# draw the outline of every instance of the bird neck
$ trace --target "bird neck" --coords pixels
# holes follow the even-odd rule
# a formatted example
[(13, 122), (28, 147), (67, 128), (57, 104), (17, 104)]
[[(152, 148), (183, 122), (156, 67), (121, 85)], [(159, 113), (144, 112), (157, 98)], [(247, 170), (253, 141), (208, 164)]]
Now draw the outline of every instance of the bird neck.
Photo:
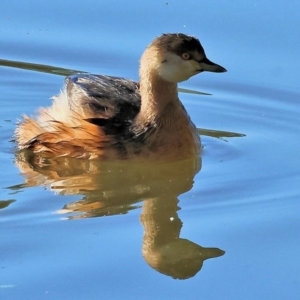
[(159, 119), (161, 115), (165, 114), (167, 107), (180, 104), (178, 97), (177, 84), (175, 83), (168, 82), (160, 77), (156, 70), (148, 70), (145, 72), (141, 72), (140, 79), (141, 108), (140, 113), (143, 116), (147, 117), (148, 121), (155, 120)]

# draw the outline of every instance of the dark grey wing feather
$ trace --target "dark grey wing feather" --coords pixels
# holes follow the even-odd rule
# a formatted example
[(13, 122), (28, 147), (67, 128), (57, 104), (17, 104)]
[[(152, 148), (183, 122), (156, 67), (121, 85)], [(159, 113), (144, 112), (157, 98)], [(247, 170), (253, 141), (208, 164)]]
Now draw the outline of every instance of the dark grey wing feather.
[(87, 74), (75, 74), (66, 78), (66, 87), (70, 108), (76, 111), (83, 109), (89, 116), (86, 120), (92, 123), (103, 127), (110, 134), (116, 133), (128, 128), (139, 111), (141, 102), (138, 83), (127, 79), (117, 77)]

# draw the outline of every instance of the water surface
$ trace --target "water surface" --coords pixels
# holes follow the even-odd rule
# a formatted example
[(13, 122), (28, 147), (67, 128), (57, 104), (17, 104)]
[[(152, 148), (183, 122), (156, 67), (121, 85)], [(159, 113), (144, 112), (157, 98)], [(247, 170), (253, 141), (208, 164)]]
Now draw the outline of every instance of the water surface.
[[(5, 1), (1, 2), (1, 22), (0, 73), (1, 77), (0, 148), (1, 155), (0, 208), (1, 221), (0, 242), (0, 294), (3, 299), (138, 299), (276, 299), (297, 298), (299, 285), (298, 236), (300, 203), (299, 104), (300, 89), (298, 79), (300, 42), (298, 37), (299, 19), (299, 2), (244, 1), (238, 2), (159, 1), (147, 4), (131, 1), (125, 5), (120, 1), (65, 1), (59, 5), (45, 1)], [(209, 58), (229, 69), (225, 74), (201, 74), (180, 85), (180, 97), (201, 133), (204, 149), (200, 159), (172, 164), (144, 165), (109, 162), (99, 164), (91, 162), (78, 163), (68, 159), (42, 164), (36, 156), (29, 165), (20, 154), (16, 155), (12, 136), (18, 119), (25, 113), (31, 116), (38, 107), (50, 105), (50, 97), (58, 92), (62, 85), (64, 76), (76, 70), (138, 79), (138, 62), (141, 52), (152, 39), (163, 32), (182, 32), (199, 36)]]

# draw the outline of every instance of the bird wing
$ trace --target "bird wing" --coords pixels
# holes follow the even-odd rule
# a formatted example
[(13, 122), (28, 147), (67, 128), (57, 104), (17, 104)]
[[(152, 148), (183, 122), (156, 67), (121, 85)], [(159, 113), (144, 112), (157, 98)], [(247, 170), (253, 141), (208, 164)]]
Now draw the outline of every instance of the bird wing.
[(103, 127), (107, 132), (107, 134), (113, 134), (116, 130), (118, 131), (130, 125), (140, 109), (141, 97), (140, 99), (139, 87), (138, 83), (127, 79), (117, 77), (88, 74), (75, 74), (66, 78), (66, 89), (69, 101), (70, 108), (75, 111), (81, 110), (86, 117), (85, 120), (93, 124)]

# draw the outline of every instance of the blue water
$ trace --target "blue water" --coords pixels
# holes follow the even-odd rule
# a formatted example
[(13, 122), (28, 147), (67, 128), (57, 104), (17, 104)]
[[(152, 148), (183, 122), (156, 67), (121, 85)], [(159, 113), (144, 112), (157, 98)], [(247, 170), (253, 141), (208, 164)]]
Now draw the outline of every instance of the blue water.
[[(298, 74), (300, 66), (299, 13), (299, 2), (243, 1), (238, 3), (227, 1), (160, 1), (145, 3), (134, 1), (66, 1), (59, 3), (44, 1), (13, 1), (1, 0), (0, 51), (0, 138), (0, 297), (4, 299), (270, 299), (297, 299), (299, 282), (298, 237), (300, 202), (299, 106), (300, 92)], [(24, 114), (32, 115), (38, 107), (50, 105), (50, 97), (58, 93), (63, 84), (64, 76), (60, 68), (120, 76), (138, 80), (138, 63), (141, 53), (153, 38), (164, 32), (182, 32), (199, 37), (209, 58), (225, 67), (229, 72), (222, 74), (204, 73), (180, 84), (181, 88), (212, 94), (208, 96), (185, 93), (179, 95), (198, 128), (242, 134), (234, 137), (219, 134), (222, 138), (203, 135), (202, 169), (193, 176), (181, 175), (167, 165), (160, 180), (156, 179), (156, 169), (142, 169), (124, 165), (89, 166), (77, 182), (72, 175), (54, 181), (48, 173), (43, 175), (29, 168), (26, 175), (16, 163), (13, 135), (17, 120)], [(225, 251), (224, 255), (206, 260), (199, 272), (189, 279), (179, 280), (160, 272), (148, 264), (142, 254), (144, 229), (140, 220), (146, 211), (151, 218), (153, 212), (146, 206), (156, 200), (147, 193), (147, 188), (160, 197), (169, 189), (178, 189), (180, 210), (169, 211), (183, 223), (179, 236), (203, 247), (214, 247)], [(169, 197), (169, 205), (176, 205), (176, 198)], [(41, 65), (41, 71), (35, 72), (33, 64)], [(80, 185), (91, 188), (90, 192), (80, 190)]]

